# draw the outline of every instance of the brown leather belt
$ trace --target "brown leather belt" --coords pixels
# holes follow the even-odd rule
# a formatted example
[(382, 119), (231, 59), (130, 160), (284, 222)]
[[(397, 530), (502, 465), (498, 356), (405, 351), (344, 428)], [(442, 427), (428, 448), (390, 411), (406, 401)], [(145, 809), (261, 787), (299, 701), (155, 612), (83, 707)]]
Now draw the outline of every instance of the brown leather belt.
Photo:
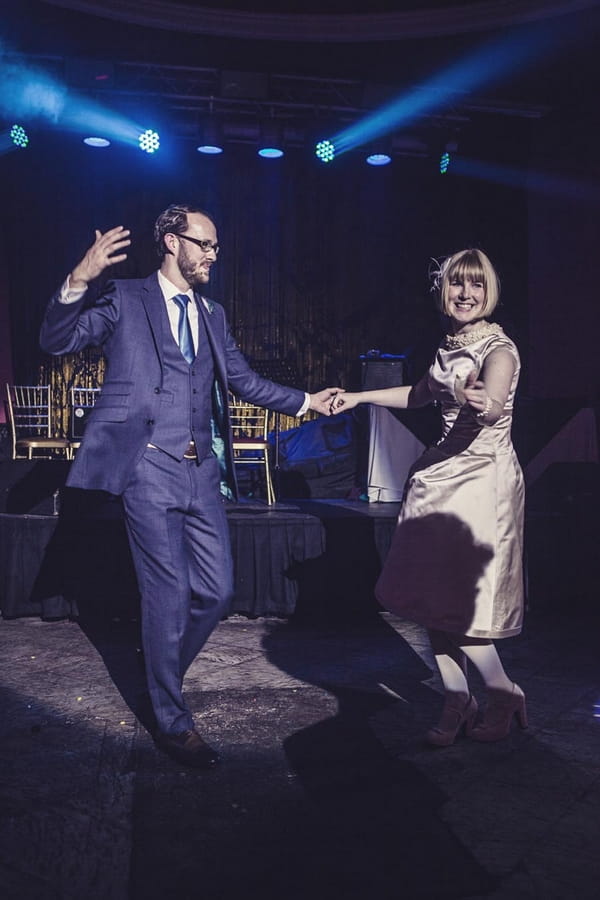
[[(185, 459), (197, 459), (197, 453), (196, 446), (194, 441), (190, 441), (190, 442), (185, 450), (183, 457)], [(148, 448), (160, 450), (157, 446), (149, 442), (147, 445)]]

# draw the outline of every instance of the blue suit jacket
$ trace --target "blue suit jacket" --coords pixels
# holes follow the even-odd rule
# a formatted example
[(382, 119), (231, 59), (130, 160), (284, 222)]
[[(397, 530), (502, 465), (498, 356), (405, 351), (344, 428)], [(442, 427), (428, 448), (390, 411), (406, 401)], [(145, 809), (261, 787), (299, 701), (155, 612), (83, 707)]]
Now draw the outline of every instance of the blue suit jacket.
[[(55, 355), (74, 353), (91, 346), (103, 346), (107, 364), (102, 391), (87, 422), (85, 437), (72, 465), (68, 481), (69, 486), (108, 491), (114, 494), (123, 493), (135, 466), (152, 440), (153, 427), (163, 402), (173, 402), (173, 397), (163, 393), (162, 329), (169, 327), (164, 311), (164, 299), (155, 273), (147, 279), (114, 280), (91, 306), (85, 296), (73, 304), (61, 304), (56, 293), (48, 305), (39, 340), (43, 350)], [(230, 332), (223, 307), (196, 295), (199, 311), (203, 317), (213, 353), (215, 369), (215, 389), (221, 408), (220, 432), (225, 441), (225, 456), (232, 489), (236, 493), (227, 404), (228, 389), (244, 400), (294, 416), (304, 403), (304, 392), (282, 386), (261, 377), (250, 368)]]

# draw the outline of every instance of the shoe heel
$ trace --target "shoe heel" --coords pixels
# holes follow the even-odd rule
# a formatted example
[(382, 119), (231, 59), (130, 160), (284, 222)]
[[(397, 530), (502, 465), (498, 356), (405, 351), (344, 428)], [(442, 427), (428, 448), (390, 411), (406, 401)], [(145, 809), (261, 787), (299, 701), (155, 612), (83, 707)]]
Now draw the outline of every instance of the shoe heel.
[(482, 722), (474, 727), (470, 735), (473, 740), (485, 742), (490, 742), (500, 740), (508, 736), (510, 732), (515, 716), (521, 729), (526, 729), (528, 725), (525, 696), (517, 684), (513, 684), (512, 690), (509, 694), (505, 691), (490, 691), (490, 696), (484, 713)]
[(454, 743), (457, 736), (463, 733), (468, 736), (473, 728), (477, 712), (477, 702), (473, 696), (469, 695), (467, 699), (461, 703), (462, 695), (456, 696), (447, 695), (441, 717), (440, 722), (428, 731), (425, 738), (432, 746), (447, 747)]
[(525, 698), (524, 696), (521, 701), (520, 706), (515, 710), (515, 714), (519, 725), (522, 730), (528, 729), (528, 721)]
[(466, 737), (470, 737), (475, 726), (478, 710), (475, 705), (470, 711), (463, 724), (464, 729), (464, 733)]

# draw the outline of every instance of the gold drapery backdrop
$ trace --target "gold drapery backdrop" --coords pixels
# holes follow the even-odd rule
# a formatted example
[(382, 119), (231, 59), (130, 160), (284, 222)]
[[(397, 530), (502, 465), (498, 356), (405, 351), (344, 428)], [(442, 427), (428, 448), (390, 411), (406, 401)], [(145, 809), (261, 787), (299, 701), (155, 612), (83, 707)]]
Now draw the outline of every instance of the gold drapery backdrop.
[[(92, 388), (101, 388), (105, 370), (105, 360), (100, 349), (90, 349), (76, 354), (46, 358), (40, 366), (38, 384), (49, 384), (51, 389), (52, 418), (53, 437), (69, 437), (71, 408), (71, 389), (75, 387)], [(285, 431), (296, 427), (300, 421), (295, 417), (280, 414), (277, 420), (279, 431)], [(303, 421), (314, 418), (318, 415), (310, 411), (303, 417)]]
[(70, 421), (70, 392), (72, 387), (101, 388), (105, 369), (105, 361), (100, 349), (90, 349), (76, 354), (67, 355), (60, 357), (48, 357), (42, 362), (39, 372), (39, 384), (50, 384), (53, 425), (53, 436), (58, 437), (68, 437)]

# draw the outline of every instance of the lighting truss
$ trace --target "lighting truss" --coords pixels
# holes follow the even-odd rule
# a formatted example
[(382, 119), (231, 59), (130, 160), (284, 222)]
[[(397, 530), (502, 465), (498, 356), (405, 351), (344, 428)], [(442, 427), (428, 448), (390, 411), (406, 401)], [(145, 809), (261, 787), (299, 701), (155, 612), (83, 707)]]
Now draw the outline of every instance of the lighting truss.
[[(164, 119), (168, 121), (174, 138), (197, 139), (199, 117), (210, 114), (223, 122), (226, 140), (236, 143), (255, 143), (260, 122), (268, 116), (285, 125), (287, 146), (301, 145), (311, 138), (326, 135), (361, 119), (380, 105), (382, 98), (398, 91), (400, 86), (376, 85), (356, 79), (326, 78), (275, 73), (268, 74), (240, 73), (240, 90), (236, 93), (228, 92), (224, 84), (223, 71), (219, 69), (143, 62), (110, 61), (111, 78), (102, 84), (92, 82), (86, 91), (105, 104), (119, 108), (149, 102), (159, 106)], [(470, 121), (471, 115), (483, 113), (521, 118), (540, 118), (549, 111), (548, 107), (484, 99), (458, 93), (451, 108), (435, 114), (422, 116), (418, 124), (425, 129)], [(65, 79), (69, 61), (61, 56), (31, 55), (26, 58), (50, 72), (56, 79)], [(250, 96), (244, 96), (244, 79), (251, 85)], [(77, 89), (86, 90), (80, 83)]]

